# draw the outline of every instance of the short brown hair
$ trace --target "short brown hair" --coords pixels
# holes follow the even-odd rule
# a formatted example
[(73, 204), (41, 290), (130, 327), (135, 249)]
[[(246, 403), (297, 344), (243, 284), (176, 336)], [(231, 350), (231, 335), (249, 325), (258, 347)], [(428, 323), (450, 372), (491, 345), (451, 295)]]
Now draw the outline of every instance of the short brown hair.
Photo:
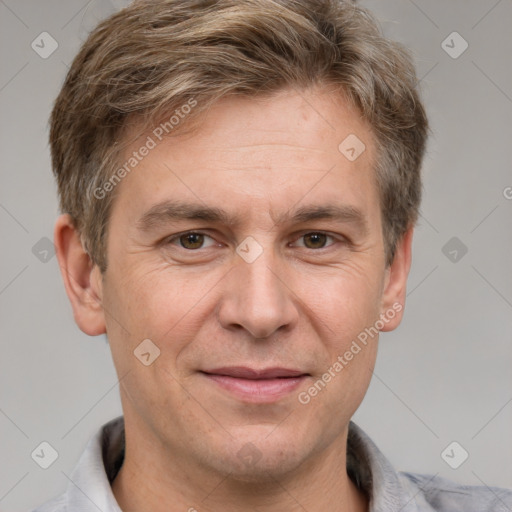
[(424, 153), (428, 129), (426, 115), (418, 95), (416, 75), (408, 53), (402, 46), (383, 37), (374, 19), (365, 9), (343, 0), (138, 0), (101, 23), (88, 37), (72, 64), (52, 112), (50, 138), (53, 169), (57, 179), (61, 210), (71, 215), (86, 250), (103, 273), (107, 269), (106, 242), (108, 220), (114, 194), (99, 199), (94, 191), (104, 186), (119, 165), (117, 157), (124, 128), (130, 115), (153, 122), (192, 100), (198, 105), (187, 118), (195, 117), (221, 98), (232, 94), (248, 96), (270, 94), (286, 87), (305, 88), (319, 83), (334, 86), (356, 105), (373, 130), (377, 151), (375, 167), (380, 194), (387, 262), (392, 262), (398, 240), (417, 219), (421, 194), (420, 166)]

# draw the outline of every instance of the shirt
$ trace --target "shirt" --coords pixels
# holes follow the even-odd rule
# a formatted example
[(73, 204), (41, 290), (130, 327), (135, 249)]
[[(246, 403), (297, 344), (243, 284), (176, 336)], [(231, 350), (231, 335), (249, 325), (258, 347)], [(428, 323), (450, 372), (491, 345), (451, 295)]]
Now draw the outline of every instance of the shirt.
[[(370, 512), (512, 512), (512, 490), (483, 486), (465, 486), (440, 477), (402, 472), (397, 472), (368, 436), (355, 423), (350, 422), (347, 443), (347, 471), (353, 482), (368, 495)], [(104, 425), (100, 430), (89, 442), (70, 478), (66, 492), (33, 511), (35, 512), (122, 512), (111, 490), (111, 484), (123, 463), (125, 439), (124, 434), (124, 417), (120, 416)]]

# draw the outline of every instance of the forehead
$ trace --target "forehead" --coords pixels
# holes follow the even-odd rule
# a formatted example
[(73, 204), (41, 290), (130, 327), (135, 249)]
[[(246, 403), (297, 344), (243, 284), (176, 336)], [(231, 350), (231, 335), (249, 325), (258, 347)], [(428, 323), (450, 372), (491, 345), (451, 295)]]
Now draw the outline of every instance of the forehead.
[[(226, 209), (235, 208), (242, 199), (250, 197), (253, 201), (248, 212), (246, 200), (243, 207), (247, 216), (264, 204), (272, 217), (281, 217), (293, 203), (298, 204), (303, 199), (333, 202), (337, 200), (366, 204), (377, 197), (373, 173), (374, 149), (372, 132), (357, 110), (340, 95), (318, 89), (305, 91), (285, 90), (264, 98), (229, 97), (218, 102), (211, 108), (194, 119), (193, 129), (187, 129), (186, 118), (182, 120), (185, 131), (173, 131), (168, 123), (169, 134), (164, 136), (161, 132), (166, 126), (160, 121), (142, 132), (140, 124), (134, 123), (126, 130), (125, 140), (129, 142), (120, 159), (125, 163), (131, 158), (138, 158), (136, 165), (127, 175), (120, 187), (117, 201), (139, 212), (173, 197)], [(151, 146), (149, 150), (142, 151), (145, 146)]]
[(136, 116), (130, 117), (123, 134), (125, 157), (148, 136), (159, 146), (166, 142), (176, 148), (192, 139), (192, 144), (201, 142), (199, 150), (219, 152), (223, 150), (230, 151), (236, 145), (239, 152), (258, 144), (281, 145), (281, 149), (306, 154), (308, 149), (325, 152), (330, 149), (339, 157), (339, 144), (349, 135), (359, 137), (371, 154), (373, 143), (371, 128), (354, 105), (350, 102), (341, 89), (320, 85), (303, 90), (285, 88), (271, 94), (259, 96), (230, 95), (219, 100), (205, 110), (200, 100), (190, 99), (177, 106), (172, 112), (164, 114), (143, 125)]

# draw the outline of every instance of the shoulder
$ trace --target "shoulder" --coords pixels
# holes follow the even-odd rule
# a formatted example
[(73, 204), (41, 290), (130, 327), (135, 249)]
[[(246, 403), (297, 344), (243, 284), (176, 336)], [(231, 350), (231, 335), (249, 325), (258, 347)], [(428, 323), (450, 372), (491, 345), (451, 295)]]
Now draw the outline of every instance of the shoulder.
[(495, 487), (462, 485), (441, 477), (429, 475), (400, 472), (399, 476), (405, 486), (415, 488), (423, 500), (428, 503), (433, 510), (441, 512), (508, 512), (512, 510), (512, 490)]
[(63, 494), (45, 503), (32, 512), (67, 512), (66, 501), (66, 496), (67, 495)]

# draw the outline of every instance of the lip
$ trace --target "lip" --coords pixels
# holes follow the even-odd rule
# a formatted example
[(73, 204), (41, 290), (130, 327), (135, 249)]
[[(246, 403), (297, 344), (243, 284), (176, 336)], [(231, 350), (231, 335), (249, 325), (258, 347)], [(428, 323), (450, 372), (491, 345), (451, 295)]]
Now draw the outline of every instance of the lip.
[(310, 375), (300, 370), (277, 367), (262, 369), (255, 369), (247, 367), (224, 367), (201, 372), (208, 380), (242, 401), (254, 403), (270, 403), (278, 401), (291, 393), (299, 387)]

